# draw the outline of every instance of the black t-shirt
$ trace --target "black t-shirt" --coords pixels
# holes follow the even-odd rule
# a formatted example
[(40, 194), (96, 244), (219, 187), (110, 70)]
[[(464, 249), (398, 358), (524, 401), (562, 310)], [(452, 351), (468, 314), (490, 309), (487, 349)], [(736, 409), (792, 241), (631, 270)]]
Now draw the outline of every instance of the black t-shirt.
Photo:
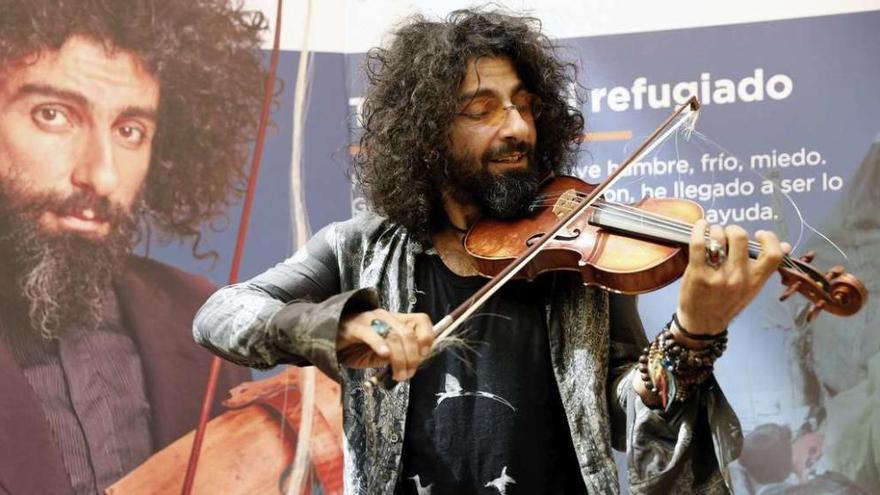
[[(532, 283), (514, 281), (503, 288), (458, 331), (468, 346), (440, 353), (423, 366), (411, 381), (410, 398), (403, 449), (403, 463), (396, 493), (409, 495), (476, 494), (579, 494), (585, 492), (551, 364), (540, 281)], [(478, 277), (461, 277), (453, 274), (436, 255), (421, 255), (416, 264), (417, 311), (429, 314), (436, 322), (475, 292), (486, 280)]]

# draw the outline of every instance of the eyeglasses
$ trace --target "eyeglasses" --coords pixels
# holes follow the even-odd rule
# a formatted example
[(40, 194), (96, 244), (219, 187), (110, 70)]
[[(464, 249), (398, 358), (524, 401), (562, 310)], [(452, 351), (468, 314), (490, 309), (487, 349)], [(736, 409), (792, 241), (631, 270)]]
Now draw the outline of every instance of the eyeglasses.
[(490, 127), (500, 126), (506, 119), (509, 110), (515, 109), (523, 120), (535, 120), (542, 114), (543, 104), (538, 95), (527, 94), (517, 98), (519, 101), (506, 106), (501, 105), (497, 99), (488, 97), (479, 97), (468, 101), (464, 108), (455, 113), (462, 125), (467, 126), (475, 126), (480, 125)]

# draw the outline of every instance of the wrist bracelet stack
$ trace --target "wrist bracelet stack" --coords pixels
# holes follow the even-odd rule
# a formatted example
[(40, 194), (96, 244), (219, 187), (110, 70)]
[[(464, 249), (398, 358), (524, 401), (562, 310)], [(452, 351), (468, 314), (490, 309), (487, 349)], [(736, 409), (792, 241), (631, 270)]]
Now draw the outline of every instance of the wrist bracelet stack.
[[(713, 372), (715, 360), (722, 355), (727, 345), (727, 331), (711, 336), (689, 333), (678, 322), (677, 316), (673, 315), (672, 320), (649, 346), (645, 348), (639, 359), (639, 371), (646, 388), (651, 392), (659, 395), (663, 409), (667, 411), (673, 401), (683, 401), (687, 399), (694, 388), (708, 378)], [(670, 326), (673, 320), (678, 328), (688, 338), (711, 342), (708, 346), (700, 349), (687, 348), (675, 341)]]

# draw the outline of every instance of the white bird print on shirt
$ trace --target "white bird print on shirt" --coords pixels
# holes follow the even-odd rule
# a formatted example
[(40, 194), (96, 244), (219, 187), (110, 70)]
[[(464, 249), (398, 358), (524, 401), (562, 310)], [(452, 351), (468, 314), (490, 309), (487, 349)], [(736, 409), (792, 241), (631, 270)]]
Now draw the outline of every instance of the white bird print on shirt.
[(516, 408), (507, 400), (497, 395), (488, 392), (478, 391), (471, 392), (463, 390), (457, 378), (450, 374), (446, 374), (445, 385), (445, 391), (437, 394), (437, 407), (443, 400), (455, 397), (464, 397), (468, 396), (488, 398), (496, 401), (505, 405), (515, 412)]
[(497, 478), (487, 483), (486, 483), (485, 487), (493, 487), (498, 490), (500, 495), (506, 495), (506, 489), (508, 484), (516, 484), (516, 481), (511, 477), (506, 474), (506, 466), (504, 466), (502, 470), (501, 475)]
[(415, 475), (409, 478), (415, 482), (418, 495), (431, 495), (431, 488), (433, 485), (433, 483), (426, 486), (421, 486), (421, 481), (420, 483), (419, 475)]

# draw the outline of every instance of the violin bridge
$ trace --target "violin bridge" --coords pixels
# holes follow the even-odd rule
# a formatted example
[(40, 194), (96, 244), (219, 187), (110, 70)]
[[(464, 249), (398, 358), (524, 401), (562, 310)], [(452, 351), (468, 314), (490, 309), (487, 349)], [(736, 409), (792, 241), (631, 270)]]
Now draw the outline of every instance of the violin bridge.
[(579, 205), (580, 201), (579, 202), (577, 191), (573, 189), (565, 190), (556, 201), (553, 207), (552, 212), (560, 219), (572, 211), (575, 207)]
[[(562, 193), (553, 205), (552, 212), (560, 219), (566, 216), (580, 204), (578, 193), (575, 189), (568, 189)], [(580, 233), (579, 229), (565, 230), (558, 233), (556, 239), (569, 240), (576, 238)]]

